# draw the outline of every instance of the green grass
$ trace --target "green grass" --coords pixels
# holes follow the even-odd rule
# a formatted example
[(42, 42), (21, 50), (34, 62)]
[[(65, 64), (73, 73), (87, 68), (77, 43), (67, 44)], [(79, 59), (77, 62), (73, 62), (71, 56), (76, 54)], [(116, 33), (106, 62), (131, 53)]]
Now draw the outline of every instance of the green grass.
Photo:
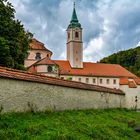
[(134, 121), (137, 123), (136, 124), (140, 125), (140, 113), (138, 113), (131, 111), (123, 109), (111, 109), (107, 110), (96, 110), (74, 111), (55, 112), (51, 112), (25, 113), (11, 113), (0, 115), (0, 140), (93, 140), (140, 140), (140, 133), (136, 133), (133, 128), (127, 126), (129, 121)]

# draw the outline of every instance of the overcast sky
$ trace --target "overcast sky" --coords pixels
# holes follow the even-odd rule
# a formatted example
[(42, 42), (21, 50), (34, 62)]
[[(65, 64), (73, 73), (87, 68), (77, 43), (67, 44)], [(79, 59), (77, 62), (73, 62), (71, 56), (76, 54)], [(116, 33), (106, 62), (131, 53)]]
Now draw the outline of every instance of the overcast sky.
[[(76, 9), (78, 18), (82, 26), (83, 30), (84, 61), (91, 61), (95, 62), (106, 56), (118, 51), (127, 49), (135, 47), (140, 43), (140, 0), (76, 0)], [(34, 37), (45, 44), (45, 46), (53, 52), (53, 59), (66, 59), (66, 30), (71, 18), (73, 7), (73, 0), (9, 0), (14, 6), (16, 10), (16, 17), (23, 22), (25, 28), (34, 34)]]

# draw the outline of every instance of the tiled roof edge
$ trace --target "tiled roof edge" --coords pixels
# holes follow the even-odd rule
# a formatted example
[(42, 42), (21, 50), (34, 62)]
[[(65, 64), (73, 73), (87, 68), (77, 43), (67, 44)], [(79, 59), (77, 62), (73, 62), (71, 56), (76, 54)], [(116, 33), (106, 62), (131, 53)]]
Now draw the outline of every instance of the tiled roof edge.
[(87, 84), (73, 81), (64, 80), (52, 77), (36, 74), (31, 73), (24, 71), (17, 70), (3, 67), (0, 67), (0, 77), (3, 77), (12, 79), (16, 79), (26, 81), (42, 83), (47, 84), (59, 86), (75, 88), (80, 89), (90, 90), (94, 91), (103, 92), (108, 92), (108, 93), (124, 95), (125, 93), (122, 91), (118, 89), (113, 89), (99, 86)]

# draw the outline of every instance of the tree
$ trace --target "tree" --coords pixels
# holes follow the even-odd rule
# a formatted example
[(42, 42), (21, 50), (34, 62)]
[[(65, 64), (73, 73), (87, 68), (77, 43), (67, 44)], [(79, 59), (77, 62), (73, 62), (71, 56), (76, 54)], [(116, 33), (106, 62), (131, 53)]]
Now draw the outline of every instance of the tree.
[(140, 76), (140, 46), (137, 47), (133, 49), (130, 49), (125, 51), (121, 51), (117, 53), (111, 55), (107, 57), (102, 59), (101, 61), (100, 59), (100, 63), (108, 63), (115, 64), (119, 64), (124, 67), (138, 76)]
[(27, 54), (28, 49), (30, 41), (32, 37), (32, 34), (26, 31), (20, 21), (15, 19), (15, 10), (11, 4), (6, 0), (0, 0), (0, 66), (3, 66), (18, 69), (24, 69), (24, 60)]

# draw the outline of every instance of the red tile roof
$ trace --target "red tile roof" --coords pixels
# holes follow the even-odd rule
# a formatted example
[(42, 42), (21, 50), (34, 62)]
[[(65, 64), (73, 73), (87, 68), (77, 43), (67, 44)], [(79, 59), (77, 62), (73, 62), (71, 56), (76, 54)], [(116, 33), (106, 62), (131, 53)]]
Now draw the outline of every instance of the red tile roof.
[(120, 78), (120, 80), (119, 84), (122, 85), (128, 85), (129, 83), (129, 81), (127, 77), (123, 77), (125, 78)]
[(30, 49), (41, 50), (45, 50), (51, 52), (49, 53), (53, 53), (45, 47), (44, 44), (35, 39), (32, 39), (31, 43), (30, 44), (30, 48), (29, 46)]
[(58, 65), (55, 63), (56, 62), (52, 60), (47, 57), (43, 58), (45, 59), (40, 60), (36, 63), (32, 64), (34, 65), (38, 64), (36, 65), (42, 65), (51, 64), (49, 65), (53, 64)]
[[(120, 78), (120, 85), (128, 85), (130, 89), (131, 88), (137, 88), (137, 81), (136, 83), (135, 78), (130, 80), (126, 77), (122, 78)], [(138, 80), (138, 79), (137, 78), (137, 80)]]
[(41, 83), (54, 85), (68, 87), (81, 89), (90, 90), (101, 92), (107, 92), (115, 94), (119, 94), (124, 95), (124, 92), (118, 89), (113, 89), (99, 86), (87, 84), (82, 83), (78, 82), (71, 81), (65, 80), (60, 79), (46, 76), (35, 74), (30, 73), (23, 71), (16, 70), (7, 68), (0, 67), (0, 77), (13, 79), (24, 80), (24, 81), (37, 82)]
[(134, 82), (135, 81), (137, 85), (140, 85), (140, 78), (134, 78)]
[[(137, 77), (137, 76), (133, 74), (121, 66), (120, 65), (112, 64), (95, 63), (88, 62), (84, 62), (83, 64), (83, 68), (79, 69), (81, 68), (71, 68), (70, 63), (69, 65), (69, 61), (59, 60), (53, 60), (53, 62), (57, 64), (58, 65), (59, 65), (60, 70), (60, 74), (63, 75), (72, 75), (89, 76), (94, 76), (111, 77)], [(39, 64), (43, 63), (41, 64), (48, 64), (43, 60), (42, 59), (39, 63)], [(37, 62), (36, 65), (38, 64)]]
[(137, 88), (137, 85), (133, 82), (135, 81), (129, 81), (129, 88)]

